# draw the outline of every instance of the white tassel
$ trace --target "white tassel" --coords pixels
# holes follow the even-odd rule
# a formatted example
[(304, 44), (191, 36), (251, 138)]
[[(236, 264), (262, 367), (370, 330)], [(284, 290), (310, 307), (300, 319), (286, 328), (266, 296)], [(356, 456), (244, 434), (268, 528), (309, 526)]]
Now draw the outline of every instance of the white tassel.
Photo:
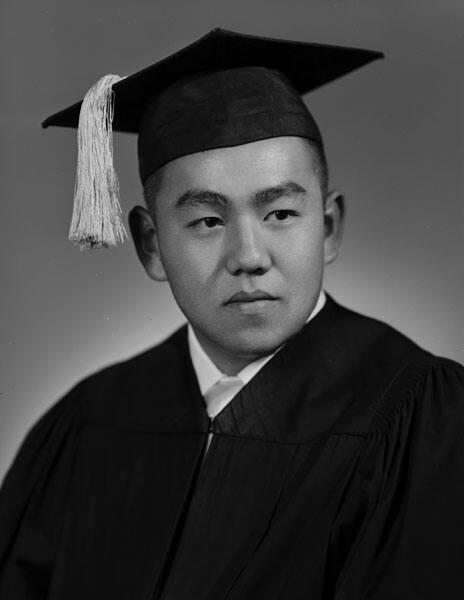
[(70, 240), (82, 249), (116, 246), (118, 242), (122, 242), (127, 235), (121, 219), (121, 208), (119, 198), (119, 185), (113, 162), (112, 124), (114, 107), (112, 85), (123, 78), (117, 75), (105, 75), (87, 93), (81, 106), (78, 129), (78, 160), (74, 196), (73, 215), (69, 235)]

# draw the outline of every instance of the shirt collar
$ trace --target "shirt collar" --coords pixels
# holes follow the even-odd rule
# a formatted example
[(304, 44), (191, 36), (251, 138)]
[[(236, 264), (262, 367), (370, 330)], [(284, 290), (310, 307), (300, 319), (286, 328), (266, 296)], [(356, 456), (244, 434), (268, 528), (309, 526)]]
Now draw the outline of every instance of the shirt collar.
[[(203, 395), (218, 381), (225, 376), (216, 366), (204, 350), (199, 341), (192, 327), (189, 322), (188, 327), (188, 343), (191, 360), (196, 374), (201, 394)], [(274, 355), (280, 348), (273, 353), (267, 356), (258, 359), (252, 362), (242, 369), (237, 375), (244, 384), (248, 383), (257, 373)], [(326, 301), (326, 296), (322, 288), (315, 306), (308, 317), (306, 323), (315, 317), (323, 307)]]

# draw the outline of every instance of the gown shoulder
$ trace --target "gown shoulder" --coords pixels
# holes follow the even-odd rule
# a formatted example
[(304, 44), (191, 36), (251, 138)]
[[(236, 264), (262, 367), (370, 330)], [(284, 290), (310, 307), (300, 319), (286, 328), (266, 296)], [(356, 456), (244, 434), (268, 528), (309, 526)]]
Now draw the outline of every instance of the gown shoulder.
[[(183, 335), (182, 328), (161, 344), (132, 358), (105, 368), (85, 378), (48, 409), (29, 430), (3, 480), (0, 490), (0, 598), (8, 597), (9, 590), (14, 589), (14, 598), (31, 598), (42, 597), (42, 588), (45, 584), (47, 570), (53, 562), (59, 537), (63, 526), (63, 518), (74, 461), (79, 449), (81, 429), (89, 422), (98, 421), (108, 426), (122, 424), (126, 427), (146, 426), (147, 413), (142, 411), (131, 420), (131, 399), (151, 383), (152, 388), (144, 393), (147, 406), (156, 405), (157, 389), (165, 383), (163, 379), (177, 361), (179, 338)], [(37, 561), (39, 566), (33, 569), (36, 578), (29, 578), (27, 585), (30, 590), (20, 589), (26, 583), (21, 574), (21, 567)], [(135, 387), (129, 395), (127, 387), (131, 385)], [(152, 421), (156, 421), (158, 414), (154, 414)]]
[[(407, 364), (397, 375), (376, 407), (360, 453), (347, 501), (341, 509), (334, 530), (340, 539), (340, 531), (357, 517), (356, 537), (343, 558), (344, 565), (337, 583), (337, 600), (356, 598), (390, 599), (394, 598), (425, 599), (458, 597), (464, 563), (464, 441), (464, 368), (452, 360), (423, 354), (418, 359)], [(359, 507), (363, 505), (363, 515), (354, 516)]]

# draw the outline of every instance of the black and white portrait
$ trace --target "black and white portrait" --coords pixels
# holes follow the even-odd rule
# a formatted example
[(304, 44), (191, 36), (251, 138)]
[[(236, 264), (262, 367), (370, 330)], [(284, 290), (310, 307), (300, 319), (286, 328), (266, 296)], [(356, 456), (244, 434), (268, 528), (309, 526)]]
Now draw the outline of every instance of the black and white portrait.
[(0, 423), (0, 597), (9, 600), (278, 600), (435, 599), (460, 597), (464, 552), (464, 459), (463, 108), (463, 7), (460, 2), (276, 1), (122, 2), (9, 2), (2, 6), (2, 237), (2, 307)]

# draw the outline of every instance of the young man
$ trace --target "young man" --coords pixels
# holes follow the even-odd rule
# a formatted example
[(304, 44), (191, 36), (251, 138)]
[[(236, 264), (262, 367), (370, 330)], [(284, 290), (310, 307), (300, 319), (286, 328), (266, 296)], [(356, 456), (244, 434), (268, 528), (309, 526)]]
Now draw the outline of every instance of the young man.
[[(252, 38), (216, 30), (183, 52), (115, 86), (115, 127), (126, 131), (138, 123), (140, 169), (147, 205), (131, 210), (130, 225), (139, 258), (151, 279), (167, 280), (189, 323), (156, 348), (86, 379), (53, 407), (30, 432), (5, 480), (0, 507), (0, 597), (20, 599), (275, 599), (436, 598), (458, 596), (463, 563), (464, 371), (457, 363), (431, 355), (390, 327), (342, 308), (322, 291), (323, 267), (336, 257), (342, 232), (343, 197), (329, 188), (321, 135), (298, 94), (373, 59), (376, 53)], [(87, 246), (109, 243), (120, 234), (107, 155), (89, 184), (85, 177), (93, 164), (83, 153), (72, 237)], [(108, 141), (105, 128), (85, 139), (87, 105), (81, 109), (80, 146), (89, 149), (97, 138), (103, 143), (89, 152), (97, 162)], [(107, 194), (99, 226), (89, 223), (84, 191), (92, 196), (94, 206)], [(89, 97), (106, 119), (104, 105), (113, 81), (95, 88)], [(76, 125), (77, 105), (51, 119), (50, 124)]]

